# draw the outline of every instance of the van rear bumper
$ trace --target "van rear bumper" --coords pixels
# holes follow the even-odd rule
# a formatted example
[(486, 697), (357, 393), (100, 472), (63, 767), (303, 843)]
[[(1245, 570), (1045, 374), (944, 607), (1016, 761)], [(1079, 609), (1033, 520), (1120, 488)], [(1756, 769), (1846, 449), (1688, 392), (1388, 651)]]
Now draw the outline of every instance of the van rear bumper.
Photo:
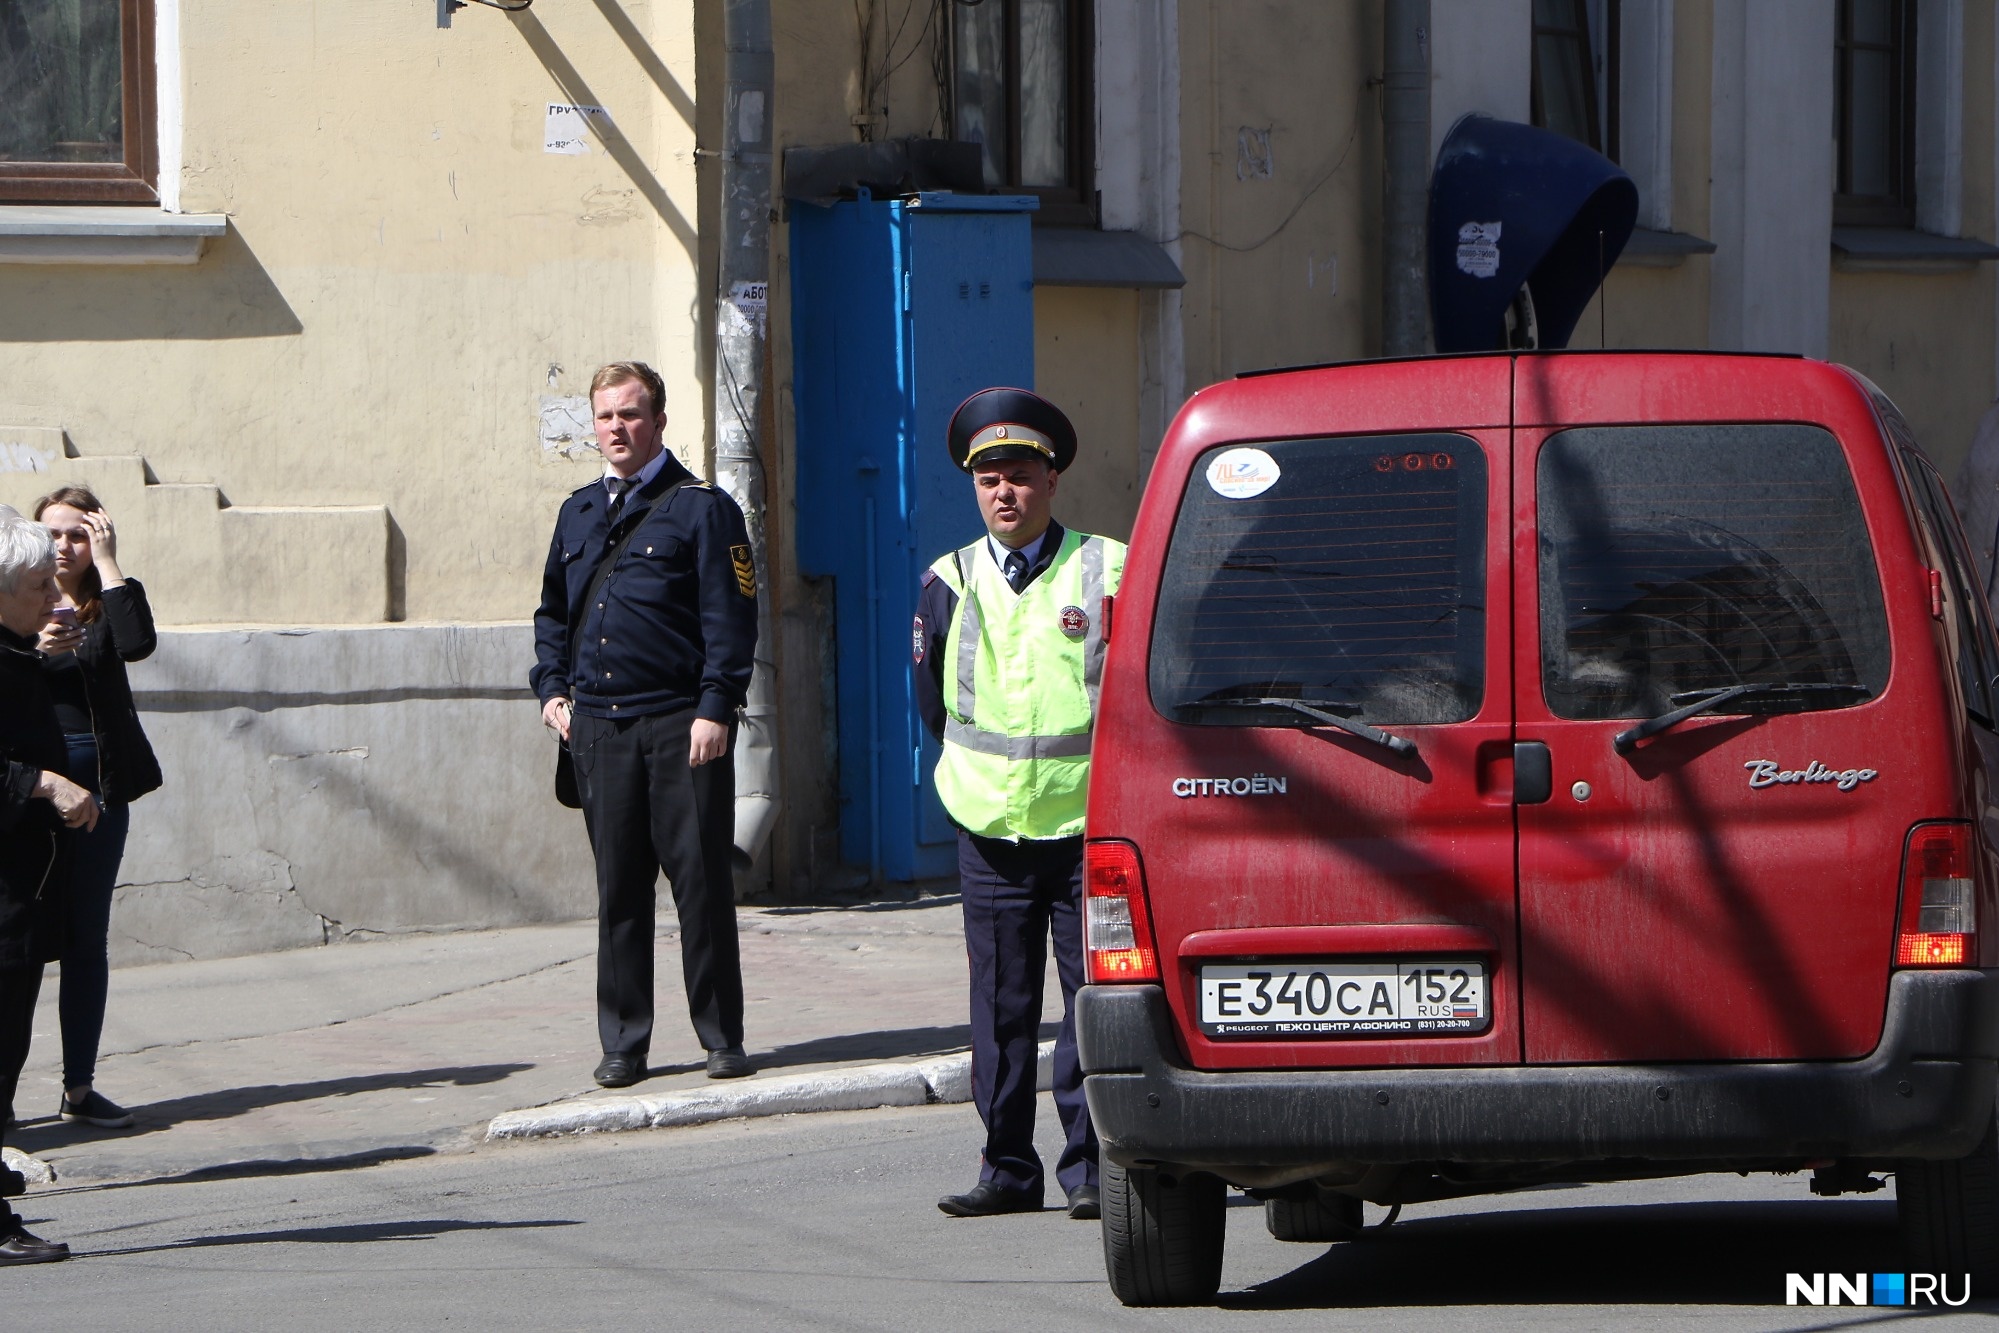
[(1334, 1161), (1361, 1163), (1461, 1162), (1475, 1163), (1804, 1158), (1957, 1158), (1971, 1152), (1992, 1120), (1999, 1065), (1999, 972), (1964, 970), (1893, 973), (1881, 1040), (1873, 1054), (1851, 1061), (1644, 1065), (1411, 1067), (1357, 1070), (1200, 1072), (1184, 1066), (1164, 993), (1157, 985), (1088, 986), (1077, 997), (1077, 1030), (1088, 1105), (1106, 1156), (1125, 1166), (1154, 1163), (1183, 1167), (1276, 1167)]

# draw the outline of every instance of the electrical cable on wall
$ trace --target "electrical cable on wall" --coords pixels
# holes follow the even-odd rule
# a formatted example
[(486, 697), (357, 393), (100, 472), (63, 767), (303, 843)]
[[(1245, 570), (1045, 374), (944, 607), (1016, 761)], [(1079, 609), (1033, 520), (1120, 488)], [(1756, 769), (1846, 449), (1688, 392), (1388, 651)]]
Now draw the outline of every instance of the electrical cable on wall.
[(509, 13), (527, 11), (535, 0), (472, 0), (473, 3), (477, 3)]

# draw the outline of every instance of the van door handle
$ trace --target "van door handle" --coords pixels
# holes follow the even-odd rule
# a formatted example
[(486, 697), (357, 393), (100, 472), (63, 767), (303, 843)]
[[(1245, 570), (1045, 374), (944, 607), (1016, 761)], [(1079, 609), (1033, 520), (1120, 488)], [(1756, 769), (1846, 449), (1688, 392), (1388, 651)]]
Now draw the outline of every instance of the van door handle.
[(1515, 804), (1538, 804), (1547, 802), (1551, 797), (1553, 789), (1552, 763), (1551, 754), (1546, 744), (1541, 742), (1527, 741), (1513, 744)]

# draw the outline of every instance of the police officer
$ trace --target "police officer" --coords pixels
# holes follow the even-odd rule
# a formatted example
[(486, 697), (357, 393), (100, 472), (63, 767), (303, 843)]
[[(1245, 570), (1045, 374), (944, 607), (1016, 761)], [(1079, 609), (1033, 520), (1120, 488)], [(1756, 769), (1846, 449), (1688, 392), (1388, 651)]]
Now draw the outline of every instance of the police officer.
[(978, 1185), (938, 1201), (947, 1215), (976, 1216), (1039, 1210), (1044, 1202), (1043, 1168), (1032, 1142), (1046, 941), (1052, 931), (1065, 1011), (1054, 1059), (1054, 1094), (1066, 1141), (1055, 1173), (1073, 1218), (1099, 1217), (1098, 1144), (1085, 1106), (1074, 1032), (1073, 995), (1084, 979), (1081, 901), (1083, 830), (1092, 729), (1103, 654), (1102, 598), (1117, 589), (1126, 548), (1115, 540), (1066, 530), (1050, 517), (1050, 502), (1077, 449), (1074, 428), (1059, 408), (1025, 389), (990, 388), (972, 396), (955, 412), (947, 436), (954, 464), (971, 474), (987, 536), (936, 561), (923, 577), (914, 637), (918, 704), (925, 723), (943, 745), (935, 775), (939, 797), (958, 830), (962, 906), (970, 967), (974, 1098), (987, 1134)]
[(743, 999), (732, 874), (734, 724), (751, 676), (757, 623), (755, 570), (742, 513), (733, 500), (692, 476), (663, 446), (664, 390), (658, 374), (641, 362), (603, 366), (591, 380), (592, 419), (606, 474), (570, 495), (559, 512), (535, 619), (537, 663), (530, 676), (547, 724), (567, 742), (595, 860), (599, 893), (598, 1022), (604, 1057), (593, 1075), (602, 1087), (625, 1087), (645, 1077), (653, 1023), (655, 877), (664, 870), (676, 903), (688, 1006), (713, 1079), (753, 1073), (743, 1049)]

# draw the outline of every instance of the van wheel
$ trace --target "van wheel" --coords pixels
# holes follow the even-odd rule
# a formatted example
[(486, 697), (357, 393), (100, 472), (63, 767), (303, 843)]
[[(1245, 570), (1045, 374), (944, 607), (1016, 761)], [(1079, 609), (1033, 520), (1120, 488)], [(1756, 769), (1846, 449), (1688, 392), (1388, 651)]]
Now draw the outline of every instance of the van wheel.
[(1265, 1222), (1270, 1235), (1279, 1241), (1321, 1243), (1341, 1242), (1357, 1238), (1362, 1230), (1362, 1202), (1359, 1198), (1327, 1192), (1308, 1186), (1310, 1193), (1298, 1198), (1272, 1198), (1265, 1201)]
[(1968, 1157), (1947, 1161), (1904, 1161), (1896, 1166), (1896, 1188), (1899, 1226), (1910, 1268), (1926, 1272), (1969, 1273), (1975, 1288), (1988, 1289), (1999, 1281), (1999, 1121), (1989, 1122), (1983, 1139)]
[(1180, 1306), (1211, 1303), (1220, 1286), (1226, 1219), (1226, 1185), (1216, 1176), (1195, 1173), (1171, 1180), (1156, 1169), (1127, 1169), (1105, 1160), (1101, 1169), (1103, 1240), (1107, 1273), (1114, 1293), (1125, 1306)]

